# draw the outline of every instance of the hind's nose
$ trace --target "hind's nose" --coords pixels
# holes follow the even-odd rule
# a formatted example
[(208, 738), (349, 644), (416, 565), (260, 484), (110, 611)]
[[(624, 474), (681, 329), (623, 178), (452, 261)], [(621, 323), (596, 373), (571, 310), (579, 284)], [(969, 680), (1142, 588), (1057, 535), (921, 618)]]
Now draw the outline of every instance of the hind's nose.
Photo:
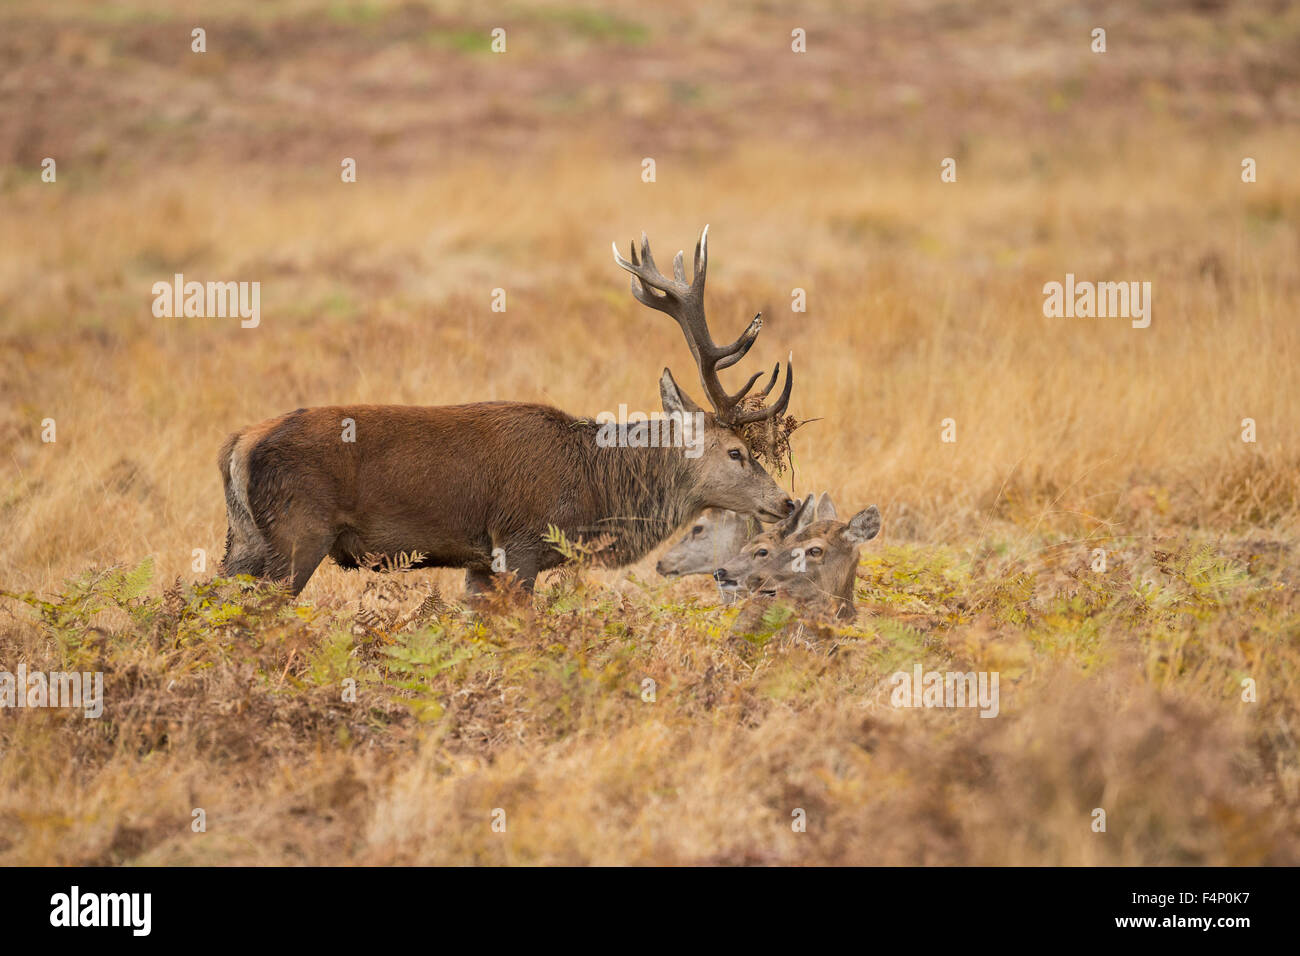
[(714, 571), (713, 575), (714, 579), (720, 583), (726, 580), (726, 574), (725, 569), (719, 568)]

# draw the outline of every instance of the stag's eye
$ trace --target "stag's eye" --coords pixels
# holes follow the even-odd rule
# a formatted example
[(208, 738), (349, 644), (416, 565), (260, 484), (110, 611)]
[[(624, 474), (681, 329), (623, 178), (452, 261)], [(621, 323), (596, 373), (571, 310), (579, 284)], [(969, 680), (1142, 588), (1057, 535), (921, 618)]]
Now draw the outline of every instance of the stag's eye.
[(733, 460), (739, 461), (743, 461), (743, 455), (739, 449), (733, 449), (729, 451), (729, 457)]
[(703, 525), (697, 525), (692, 528), (692, 535), (697, 535), (703, 532)]
[(768, 550), (764, 548), (759, 548), (755, 553), (757, 557), (764, 557), (768, 555)]
[(821, 556), (823, 549), (819, 547), (813, 547), (808, 549), (807, 553), (809, 556), (816, 557)]

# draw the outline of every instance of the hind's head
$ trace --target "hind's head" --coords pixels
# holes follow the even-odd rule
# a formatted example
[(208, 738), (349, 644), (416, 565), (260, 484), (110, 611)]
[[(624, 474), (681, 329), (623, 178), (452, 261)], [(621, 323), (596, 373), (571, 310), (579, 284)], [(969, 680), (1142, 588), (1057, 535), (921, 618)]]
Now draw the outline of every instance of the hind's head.
[(820, 605), (843, 616), (851, 616), (853, 605), (853, 587), (862, 544), (878, 535), (882, 524), (879, 510), (873, 505), (857, 514), (847, 523), (834, 519), (813, 521), (789, 536), (767, 560), (751, 568), (742, 583), (752, 592), (772, 596), (785, 596), (799, 603)]
[(724, 591), (737, 591), (745, 587), (744, 583), (757, 568), (763, 567), (773, 561), (789, 538), (810, 525), (820, 516), (833, 517), (835, 510), (828, 494), (823, 494), (819, 502), (810, 493), (787, 517), (769, 529), (752, 537), (731, 557), (724, 563), (719, 565), (713, 573), (715, 579)]

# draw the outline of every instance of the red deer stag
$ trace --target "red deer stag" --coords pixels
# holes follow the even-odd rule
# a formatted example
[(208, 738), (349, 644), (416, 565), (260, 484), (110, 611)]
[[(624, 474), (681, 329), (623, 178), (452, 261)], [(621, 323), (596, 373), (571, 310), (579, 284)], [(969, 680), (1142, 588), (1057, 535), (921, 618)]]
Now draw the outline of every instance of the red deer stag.
[[(562, 563), (564, 557), (543, 539), (553, 524), (571, 538), (608, 536), (600, 558), (610, 567), (634, 563), (706, 507), (724, 508), (770, 521), (786, 515), (795, 505), (756, 460), (739, 431), (743, 425), (784, 415), (792, 389), (792, 365), (787, 362), (783, 392), (772, 406), (743, 410), (739, 405), (762, 373), (757, 373), (734, 395), (726, 391), (717, 375), (748, 353), (761, 329), (760, 316), (731, 344), (715, 345), (708, 330), (704, 306), (708, 227), (696, 245), (692, 281), (687, 283), (679, 251), (671, 280), (658, 271), (643, 233), (639, 257), (634, 243), (630, 261), (614, 253), (617, 264), (632, 274), (632, 293), (638, 301), (675, 319), (685, 334), (713, 413), (705, 415), (665, 369), (660, 380), (661, 403), (680, 440), (690, 424), (696, 433), (688, 448), (625, 441), (634, 425), (621, 425), (617, 442), (601, 440), (602, 426), (541, 404), (491, 402), (439, 407), (355, 405), (300, 409), (231, 434), (219, 452), (229, 523), (222, 575), (247, 574), (285, 582), (298, 594), (327, 554), (343, 567), (356, 567), (360, 556), (417, 552), (424, 557), (414, 566), (465, 567), (467, 591), (478, 594), (491, 584), (493, 571), (510, 571), (530, 591), (539, 572)], [(766, 397), (779, 377), (779, 364), (761, 395)]]

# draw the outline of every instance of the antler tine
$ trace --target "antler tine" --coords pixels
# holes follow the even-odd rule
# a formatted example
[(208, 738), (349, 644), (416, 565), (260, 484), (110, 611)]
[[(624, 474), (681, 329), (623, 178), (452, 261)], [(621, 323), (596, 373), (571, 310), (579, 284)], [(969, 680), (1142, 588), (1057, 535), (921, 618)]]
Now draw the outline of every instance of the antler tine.
[[(685, 300), (690, 292), (690, 287), (683, 281), (675, 282), (662, 275), (655, 264), (648, 243), (643, 235), (642, 251), (639, 256), (635, 242), (630, 244), (630, 259), (623, 258), (618, 251), (616, 243), (612, 246), (616, 263), (632, 275), (643, 288), (660, 290), (664, 296), (655, 296), (656, 300), (662, 301), (666, 297), (672, 297), (678, 300)], [(665, 311), (662, 306), (654, 306)]]
[[(648, 237), (642, 232), (639, 254), (635, 241), (631, 245), (629, 259), (622, 258), (614, 244), (614, 257), (617, 264), (633, 276), (632, 293), (639, 302), (671, 316), (682, 330), (696, 362), (701, 382), (719, 420), (727, 424), (743, 424), (777, 413), (769, 409), (737, 415), (737, 405), (749, 392), (763, 373), (756, 373), (736, 394), (729, 394), (721, 384), (718, 372), (735, 364), (751, 349), (762, 328), (762, 317), (760, 312), (735, 341), (724, 345), (715, 344), (710, 334), (704, 308), (704, 288), (707, 272), (707, 242), (708, 228), (706, 224), (697, 241), (694, 256), (694, 273), (689, 285), (686, 280), (683, 253), (679, 251), (673, 261), (673, 278), (669, 279), (660, 272), (654, 261)], [(779, 372), (779, 363), (762, 395), (766, 396), (774, 386)], [(783, 401), (788, 401), (791, 384), (789, 367)]]
[[(735, 393), (729, 397), (733, 403), (738, 405), (741, 400), (746, 396), (756, 381), (762, 376), (763, 372), (761, 370), (752, 375), (750, 379)], [(759, 395), (766, 395), (765, 391)]]
[(616, 263), (632, 275), (631, 288), (632, 294), (638, 301), (647, 306), (673, 315), (673, 308), (670, 299), (671, 288), (668, 282), (654, 267), (652, 259), (646, 264), (646, 256), (638, 256), (634, 241), (630, 246), (630, 259), (623, 258), (617, 248), (617, 244), (613, 244), (613, 252)]
[(716, 348), (716, 353), (721, 356), (714, 367), (719, 370), (728, 368), (735, 364), (750, 350), (763, 326), (761, 312), (756, 315), (747, 328), (736, 341), (726, 346)]
[(704, 313), (702, 264), (706, 254), (697, 246), (696, 273), (690, 285), (686, 281), (680, 252), (674, 261), (674, 279), (667, 279), (655, 265), (648, 238), (643, 232), (639, 257), (633, 242), (630, 260), (622, 258), (614, 247), (617, 265), (634, 275), (633, 295), (642, 303), (670, 315), (682, 329), (696, 362), (702, 384), (717, 413), (724, 417), (730, 413), (732, 407), (728, 402), (729, 397), (715, 374), (718, 359), (735, 351), (736, 343), (720, 351), (711, 338)]
[(641, 235), (641, 264), (655, 276), (664, 279), (654, 262), (649, 243), (646, 233), (643, 231)]
[(733, 417), (733, 426), (737, 427), (751, 423), (774, 419), (784, 415), (791, 395), (793, 382), (792, 353), (786, 364), (786, 374), (785, 383), (781, 394), (775, 404), (759, 409), (740, 413)]
[(693, 285), (698, 285), (702, 291), (707, 270), (707, 236), (709, 227), (707, 223), (702, 231), (695, 248), (693, 268)]
[(767, 384), (758, 395), (761, 398), (765, 398), (771, 391), (778, 379), (780, 368), (780, 362), (777, 362), (774, 366), (771, 376)]

